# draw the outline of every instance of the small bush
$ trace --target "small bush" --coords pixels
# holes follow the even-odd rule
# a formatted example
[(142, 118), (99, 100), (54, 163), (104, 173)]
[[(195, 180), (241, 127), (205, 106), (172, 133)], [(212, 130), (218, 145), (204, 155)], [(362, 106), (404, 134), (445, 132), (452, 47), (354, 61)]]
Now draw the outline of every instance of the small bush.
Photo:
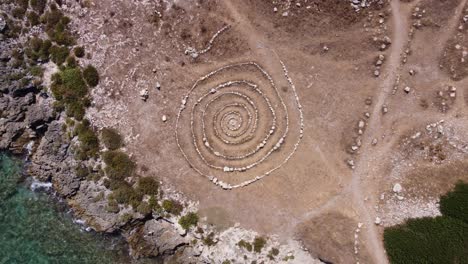
[(115, 150), (121, 147), (122, 145), (122, 138), (116, 129), (110, 128), (104, 128), (101, 132), (101, 138), (104, 145), (110, 150)]
[(251, 244), (242, 239), (243, 240), (240, 240), (237, 244), (239, 247), (244, 248), (248, 251), (251, 252), (252, 252), (253, 248)]
[(69, 56), (66, 61), (67, 67), (70, 68), (74, 68), (78, 66), (78, 64), (74, 56)]
[(107, 211), (111, 213), (118, 213), (120, 211), (119, 206), (116, 200), (114, 199), (109, 199), (108, 202), (108, 206), (107, 204), (106, 211)]
[(120, 204), (125, 204), (132, 205), (135, 209), (139, 206), (142, 199), (142, 195), (138, 194), (130, 185), (126, 184), (122, 184), (119, 188), (113, 191), (113, 198)]
[(35, 26), (40, 24), (39, 17), (39, 16), (36, 12), (30, 11), (32, 12), (28, 12), (27, 16), (28, 22), (29, 22), (31, 26)]
[(128, 213), (123, 214), (120, 218), (120, 221), (124, 223), (126, 223), (132, 220), (133, 218), (132, 214)]
[(29, 70), (31, 74), (31, 75), (39, 77), (42, 77), (43, 75), (43, 68), (41, 66), (37, 66), (36, 64), (36, 66), (32, 66)]
[(87, 84), (93, 87), (97, 85), (99, 82), (99, 75), (96, 69), (96, 68), (91, 65), (88, 65), (84, 70), (83, 72), (84, 78)]
[(211, 232), (211, 233), (207, 235), (209, 236), (203, 237), (203, 243), (208, 246), (214, 246), (216, 243), (214, 239), (214, 234), (215, 236), (214, 232)]
[(32, 8), (40, 14), (42, 14), (44, 12), (47, 2), (47, 0), (30, 0), (30, 4)]
[(22, 7), (16, 7), (18, 8), (14, 8), (12, 12), (13, 17), (17, 18), (18, 19), (22, 19), (24, 16), (26, 12), (26, 9)]
[(266, 244), (266, 240), (262, 237), (257, 237), (254, 239), (253, 246), (254, 250), (256, 253), (260, 253), (265, 245)]
[(192, 212), (191, 212), (183, 216), (179, 219), (179, 224), (186, 230), (188, 230), (190, 227), (195, 226), (198, 224), (199, 218), (197, 214)]
[(80, 142), (80, 150), (85, 157), (86, 160), (89, 157), (95, 157), (99, 151), (99, 141), (94, 131), (90, 126), (88, 121), (86, 120), (85, 119), (82, 123), (78, 124), (76, 128), (75, 129), (75, 134), (77, 135)]
[(103, 159), (107, 166), (105, 169), (105, 171), (108, 177), (115, 180), (123, 180), (127, 177), (132, 176), (135, 168), (135, 163), (129, 158), (127, 154), (119, 151), (108, 151), (103, 154)]
[(176, 215), (180, 215), (181, 211), (182, 213), (183, 208), (182, 204), (174, 200), (165, 200), (162, 202), (162, 206), (165, 211), (171, 214)]
[(137, 208), (137, 212), (138, 212), (143, 215), (146, 215), (144, 216), (151, 214), (152, 209), (148, 203), (146, 202), (141, 202)]
[(85, 53), (85, 52), (84, 48), (80, 46), (81, 47), (75, 47), (74, 49), (74, 53), (76, 57), (80, 58), (84, 57)]
[(440, 209), (443, 215), (453, 217), (468, 223), (468, 184), (466, 183), (458, 182), (455, 187), (454, 190), (441, 197), (440, 202)]
[(138, 191), (143, 194), (148, 195), (157, 195), (158, 193), (159, 188), (159, 184), (154, 178), (150, 177), (140, 177), (138, 181), (137, 191)]
[(63, 46), (59, 46), (53, 45), (49, 50), (51, 57), (52, 61), (59, 66), (63, 64), (66, 60), (69, 54), (69, 50), (68, 48)]
[(77, 166), (75, 170), (76, 174), (77, 177), (81, 179), (86, 179), (89, 174), (90, 173), (87, 167), (83, 166)]

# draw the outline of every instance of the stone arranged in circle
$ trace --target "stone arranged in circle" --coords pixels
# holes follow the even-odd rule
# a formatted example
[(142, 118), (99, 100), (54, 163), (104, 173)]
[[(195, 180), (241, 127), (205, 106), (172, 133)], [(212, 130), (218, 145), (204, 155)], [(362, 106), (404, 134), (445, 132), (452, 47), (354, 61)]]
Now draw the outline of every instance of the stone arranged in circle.
[[(275, 82), (265, 69), (255, 62), (248, 62), (229, 65), (213, 71), (197, 80), (183, 99), (176, 121), (176, 141), (184, 157), (194, 170), (214, 183), (225, 189), (230, 189), (245, 186), (262, 178), (279, 168), (288, 161), (297, 149), (303, 135), (303, 118), (302, 109), (294, 85), (289, 77), (284, 64), (280, 61), (285, 76), (274, 76), (283, 84), (289, 85), (291, 89), (279, 91)], [(285, 91), (293, 91), (293, 95), (283, 99)]]

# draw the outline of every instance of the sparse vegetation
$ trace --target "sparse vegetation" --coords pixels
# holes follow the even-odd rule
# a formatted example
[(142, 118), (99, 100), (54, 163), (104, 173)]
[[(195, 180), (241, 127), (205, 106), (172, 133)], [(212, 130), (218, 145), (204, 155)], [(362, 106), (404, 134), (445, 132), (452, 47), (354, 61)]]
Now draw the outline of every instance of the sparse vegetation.
[(414, 263), (466, 263), (466, 256), (468, 256), (468, 224), (466, 221), (466, 213), (468, 198), (468, 184), (464, 183), (458, 183), (454, 190), (445, 195), (441, 199), (441, 210), (443, 215), (438, 217), (432, 218), (427, 217), (418, 219), (411, 219), (403, 224), (385, 229), (384, 234), (384, 242), (387, 253), (391, 262), (399, 264)]
[(148, 203), (146, 202), (141, 202), (137, 208), (137, 212), (138, 212), (143, 215), (147, 215), (151, 214), (152, 209)]
[(127, 177), (132, 176), (135, 168), (135, 164), (128, 156), (128, 155), (120, 151), (107, 151), (102, 155), (103, 159), (107, 166), (106, 165), (105, 171), (107, 175), (110, 179), (117, 180), (123, 180)]
[(203, 237), (203, 243), (208, 246), (212, 246), (216, 244), (216, 243), (214, 239), (214, 234), (215, 236), (214, 232), (209, 232), (211, 233), (207, 235), (209, 236)]
[(108, 206), (107, 204), (106, 210), (111, 213), (118, 213), (120, 211), (117, 201), (114, 199), (109, 199), (108, 202)]
[(87, 84), (92, 87), (96, 86), (99, 82), (99, 75), (96, 69), (96, 68), (91, 65), (89, 65), (84, 69), (83, 74), (84, 78)]
[(96, 157), (99, 151), (99, 141), (94, 131), (90, 126), (89, 120), (82, 120), (84, 121), (77, 125), (74, 132), (78, 137), (80, 144), (77, 155), (79, 159), (84, 160), (90, 157)]
[(253, 248), (252, 244), (242, 239), (243, 240), (240, 240), (237, 244), (239, 247), (244, 248), (248, 251), (251, 252), (252, 252)]
[(104, 128), (101, 132), (101, 136), (103, 144), (110, 150), (115, 150), (121, 147), (122, 145), (122, 138), (116, 129), (110, 128)]
[(137, 188), (138, 192), (139, 192), (146, 195), (157, 195), (159, 190), (159, 184), (154, 178), (150, 177), (142, 177), (138, 179), (138, 184)]
[(175, 215), (180, 215), (181, 211), (182, 213), (183, 208), (182, 204), (174, 200), (165, 200), (162, 202), (162, 206), (164, 210), (168, 213)]
[(189, 213), (183, 216), (179, 219), (179, 224), (186, 230), (193, 226), (195, 226), (198, 224), (199, 218), (197, 214), (192, 212)]
[(256, 253), (260, 253), (265, 245), (266, 243), (266, 242), (265, 238), (261, 237), (255, 237), (254, 241), (253, 242), (253, 248)]
[(63, 46), (61, 46), (53, 45), (49, 50), (51, 56), (51, 60), (56, 64), (60, 66), (61, 65), (65, 62), (69, 54), (69, 50), (67, 47)]
[(79, 46), (80, 47), (75, 47), (74, 49), (74, 53), (76, 57), (81, 58), (85, 56), (85, 51), (83, 47)]
[(278, 257), (279, 253), (279, 249), (277, 248), (271, 248), (268, 254), (269, 255), (267, 255), (270, 260), (274, 260), (277, 255)]

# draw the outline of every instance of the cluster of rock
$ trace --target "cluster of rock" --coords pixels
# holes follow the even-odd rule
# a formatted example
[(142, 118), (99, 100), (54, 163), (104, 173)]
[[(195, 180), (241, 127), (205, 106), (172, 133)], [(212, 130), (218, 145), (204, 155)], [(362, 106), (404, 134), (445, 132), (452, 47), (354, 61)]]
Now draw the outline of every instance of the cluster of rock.
[(199, 57), (199, 56), (208, 52), (212, 47), (214, 42), (218, 36), (230, 28), (230, 25), (225, 25), (219, 30), (215, 33), (209, 41), (206, 47), (202, 50), (197, 50), (196, 48), (192, 47), (187, 47), (185, 51), (185, 54), (190, 56), (191, 58), (195, 59)]

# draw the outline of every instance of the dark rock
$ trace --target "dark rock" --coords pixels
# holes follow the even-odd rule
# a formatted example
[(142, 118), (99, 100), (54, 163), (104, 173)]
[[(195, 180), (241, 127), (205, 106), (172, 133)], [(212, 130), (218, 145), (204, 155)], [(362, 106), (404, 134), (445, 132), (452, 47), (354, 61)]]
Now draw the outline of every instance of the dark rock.
[(178, 249), (187, 245), (189, 241), (185, 238), (180, 236), (175, 226), (161, 219), (157, 220), (153, 219), (145, 222), (144, 226), (134, 231), (129, 238), (129, 242), (131, 249), (131, 253), (135, 258), (146, 257), (150, 257), (165, 256), (174, 254)]
[(80, 179), (76, 174), (74, 170), (76, 163), (71, 152), (70, 146), (62, 130), (62, 124), (57, 121), (52, 121), (47, 130), (42, 138), (36, 151), (31, 158), (31, 163), (28, 170), (31, 174), (44, 181), (48, 181), (51, 180), (56, 191), (63, 197), (69, 197), (74, 195), (80, 186)]
[(29, 84), (25, 86), (20, 86), (19, 83), (17, 88), (16, 88), (12, 91), (10, 90), (11, 93), (13, 97), (24, 97), (26, 94), (31, 93), (36, 93), (39, 91), (35, 85)]
[(26, 117), (26, 124), (30, 127), (34, 129), (38, 128), (38, 127), (47, 123), (48, 123), (54, 119), (55, 115), (54, 116), (53, 104), (52, 100), (38, 100), (40, 101), (29, 108)]

